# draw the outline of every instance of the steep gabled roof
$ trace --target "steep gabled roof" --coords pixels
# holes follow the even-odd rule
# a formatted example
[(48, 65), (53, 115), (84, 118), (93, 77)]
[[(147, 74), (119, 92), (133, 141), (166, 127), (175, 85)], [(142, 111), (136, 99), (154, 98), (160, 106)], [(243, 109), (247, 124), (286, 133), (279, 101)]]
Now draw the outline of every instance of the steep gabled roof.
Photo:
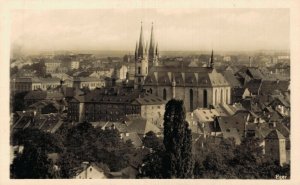
[(232, 87), (241, 87), (241, 83), (240, 82), (237, 78), (233, 73), (234, 72), (229, 71), (225, 71), (224, 70), (223, 75), (227, 81), (230, 85)]
[(130, 132), (135, 132), (140, 135), (143, 135), (150, 131), (153, 131), (154, 133), (158, 133), (162, 131), (155, 125), (145, 119), (141, 118), (137, 118), (131, 121), (133, 122), (127, 127), (127, 132), (132, 133)]
[(265, 140), (266, 139), (285, 139), (285, 138), (277, 129), (272, 131), (266, 136)]
[(261, 89), (262, 81), (261, 79), (254, 79), (252, 80), (247, 83), (246, 83), (245, 87), (248, 88), (251, 93), (257, 95), (259, 94)]

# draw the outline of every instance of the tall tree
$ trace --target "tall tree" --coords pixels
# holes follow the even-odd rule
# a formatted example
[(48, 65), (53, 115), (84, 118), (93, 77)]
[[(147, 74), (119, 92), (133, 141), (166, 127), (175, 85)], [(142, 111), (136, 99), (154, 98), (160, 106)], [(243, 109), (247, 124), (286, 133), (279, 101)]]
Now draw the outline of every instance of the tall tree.
[(48, 159), (45, 150), (44, 150), (40, 148), (36, 148), (35, 146), (28, 145), (24, 147), (24, 152), (16, 157), (13, 162), (11, 166), (11, 178), (22, 179), (36, 179), (53, 178), (55, 173), (54, 170), (53, 166), (52, 161)]
[(165, 164), (163, 165), (165, 169), (164, 170), (166, 178), (192, 178), (193, 170), (192, 144), (191, 129), (189, 129), (189, 125), (185, 119), (186, 114), (182, 100), (178, 100), (172, 99), (166, 104), (166, 108), (164, 118), (164, 143), (166, 151), (165, 160), (163, 160)]

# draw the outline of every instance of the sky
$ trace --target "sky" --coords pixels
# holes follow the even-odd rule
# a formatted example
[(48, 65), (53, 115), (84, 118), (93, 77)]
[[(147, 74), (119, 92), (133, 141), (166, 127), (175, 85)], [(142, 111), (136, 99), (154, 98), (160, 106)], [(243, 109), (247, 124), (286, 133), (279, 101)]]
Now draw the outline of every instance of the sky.
[(228, 51), (271, 50), (289, 50), (289, 31), (290, 33), (289, 13), (289, 9), (108, 9), (76, 10), (14, 10), (12, 14), (11, 31), (11, 41), (13, 49), (25, 51), (46, 51), (69, 50), (114, 50), (133, 51), (139, 36), (141, 21), (143, 25), (145, 42), (150, 39), (151, 22), (154, 26), (155, 39), (161, 51), (178, 51), (217, 50)]

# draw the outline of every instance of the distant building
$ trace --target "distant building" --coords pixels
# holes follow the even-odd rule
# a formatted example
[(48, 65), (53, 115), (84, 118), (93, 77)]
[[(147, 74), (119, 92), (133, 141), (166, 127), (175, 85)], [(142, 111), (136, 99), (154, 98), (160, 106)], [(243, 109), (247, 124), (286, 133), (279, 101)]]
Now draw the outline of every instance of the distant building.
[(82, 89), (83, 88), (87, 88), (91, 90), (98, 88), (106, 87), (105, 86), (105, 80), (101, 78), (89, 77), (75, 77), (73, 81), (74, 85), (72, 85), (76, 88)]
[(79, 61), (71, 61), (69, 65), (70, 65), (70, 69), (72, 70), (77, 69), (79, 69), (80, 63)]
[(95, 69), (94, 69), (90, 71), (91, 73), (90, 72), (89, 77), (102, 78), (108, 77), (112, 77), (114, 69), (112, 68), (97, 68)]
[(46, 69), (46, 73), (49, 74), (58, 72), (60, 67), (61, 67), (61, 63), (60, 61), (56, 61), (55, 59), (55, 61), (51, 60), (45, 62)]
[(31, 78), (16, 78), (12, 79), (11, 84), (11, 91), (14, 92), (18, 93), (19, 92), (23, 92), (37, 90), (47, 90), (54, 89), (61, 85), (61, 79), (57, 78), (40, 78), (35, 77)]
[(115, 68), (115, 73), (114, 75), (116, 79), (125, 80), (126, 78), (126, 77), (128, 70), (127, 66), (123, 65), (120, 66)]

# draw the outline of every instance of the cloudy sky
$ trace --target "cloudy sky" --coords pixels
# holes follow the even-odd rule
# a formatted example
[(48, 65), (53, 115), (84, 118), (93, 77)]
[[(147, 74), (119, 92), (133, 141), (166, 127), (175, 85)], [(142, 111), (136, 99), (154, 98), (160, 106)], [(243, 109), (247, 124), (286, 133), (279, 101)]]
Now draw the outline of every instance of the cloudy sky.
[(211, 49), (229, 51), (254, 50), (262, 49), (267, 50), (289, 50), (289, 13), (288, 9), (100, 9), (94, 10), (15, 10), (12, 15), (11, 39), (13, 48), (20, 48), (24, 51), (65, 50), (121, 50), (132, 51), (139, 36), (141, 20), (143, 24), (145, 40), (149, 40), (150, 34), (151, 22), (154, 22), (156, 40), (159, 44), (159, 48), (164, 51), (207, 50)]

